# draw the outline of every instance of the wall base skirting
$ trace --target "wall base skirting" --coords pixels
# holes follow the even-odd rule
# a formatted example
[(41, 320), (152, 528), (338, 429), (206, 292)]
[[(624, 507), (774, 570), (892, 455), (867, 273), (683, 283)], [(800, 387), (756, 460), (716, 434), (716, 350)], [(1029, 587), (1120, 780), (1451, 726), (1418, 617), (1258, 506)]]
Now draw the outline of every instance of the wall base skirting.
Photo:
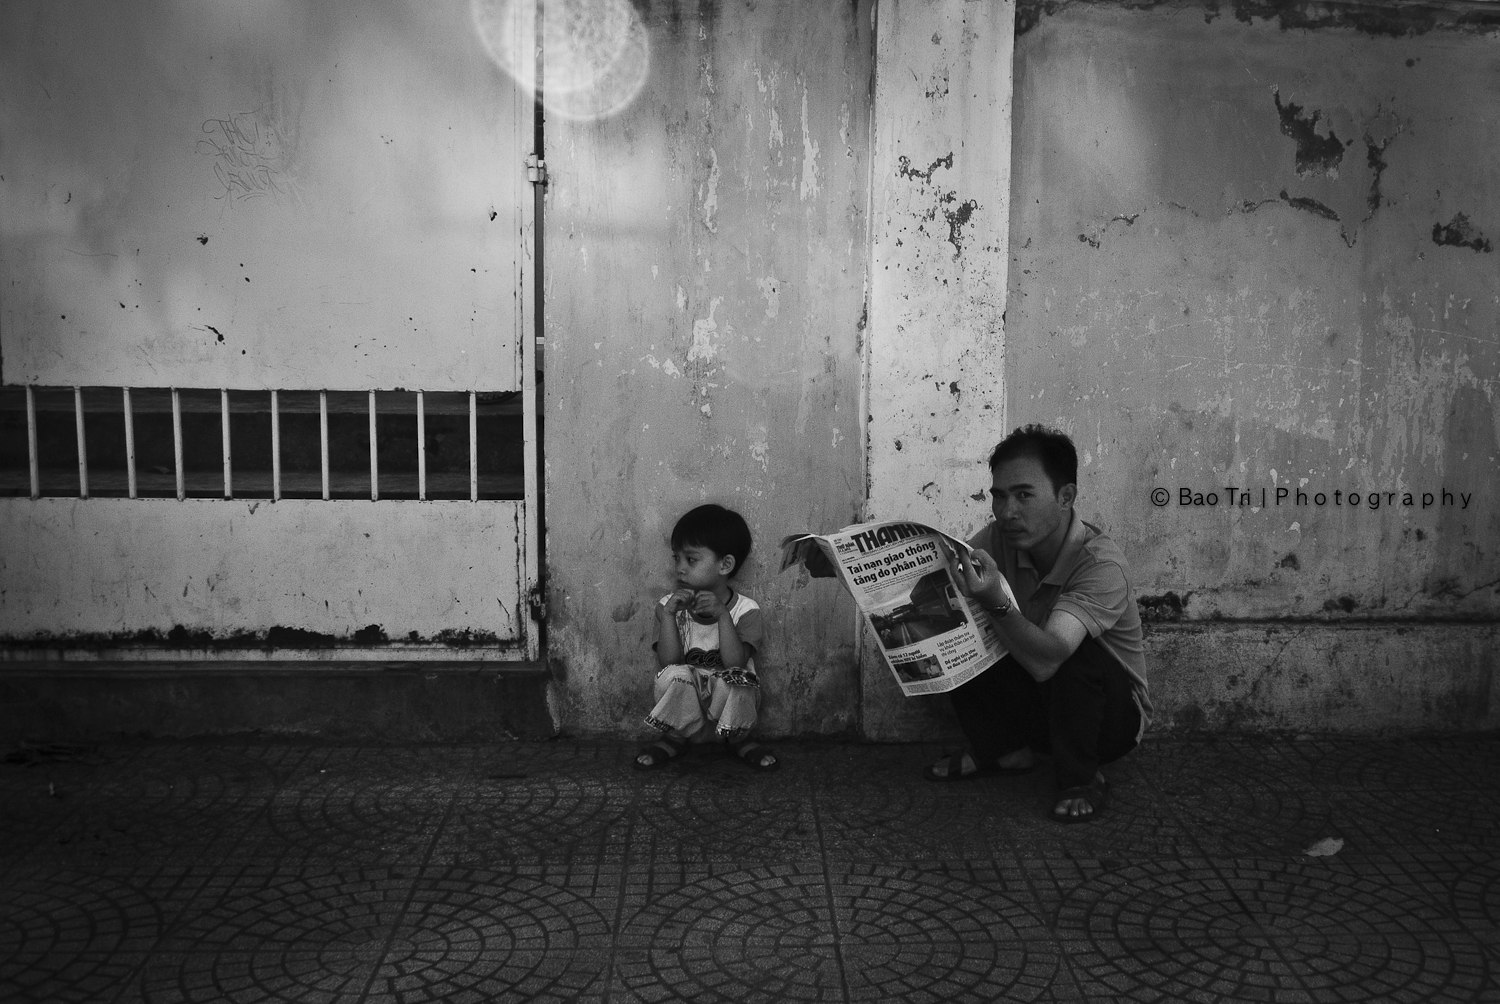
[(1500, 729), (1500, 623), (1385, 623), (1347, 624), (1262, 622), (1153, 625), (1147, 637), (1148, 678), (1157, 712), (1154, 730), (1362, 732), (1366, 733), (1473, 732)]
[[(1156, 711), (1149, 734), (1204, 731), (1228, 733), (1297, 732), (1368, 734), (1468, 733), (1500, 730), (1500, 623), (1418, 623), (1200, 622), (1148, 625), (1145, 639), (1148, 682)], [(903, 699), (876, 651), (867, 644), (862, 653), (865, 700), (863, 731), (869, 739), (885, 741), (962, 741), (947, 696)]]
[(533, 663), (493, 663), (403, 664), (350, 662), (341, 664), (257, 663), (149, 663), (113, 664), (0, 662), (0, 742), (93, 738), (122, 734), (174, 737), (228, 735), (244, 733), (400, 742), (477, 741), (551, 737), (555, 731), (545, 696), (549, 678), (543, 666)]
[[(550, 678), (543, 665), (531, 663), (236, 663), (140, 662), (120, 663), (0, 662), (0, 741), (95, 737), (122, 733), (161, 736), (201, 736), (256, 732), (324, 738), (398, 741), (480, 741), (549, 737), (555, 732), (546, 697)], [(1500, 730), (1500, 623), (1374, 623), (1206, 622), (1149, 626), (1146, 639), (1148, 674), (1156, 714), (1151, 733), (1207, 731), (1223, 732), (1467, 733)], [(880, 741), (933, 740), (957, 735), (946, 697), (879, 700), (883, 688), (896, 689), (884, 666), (865, 665), (865, 738)]]

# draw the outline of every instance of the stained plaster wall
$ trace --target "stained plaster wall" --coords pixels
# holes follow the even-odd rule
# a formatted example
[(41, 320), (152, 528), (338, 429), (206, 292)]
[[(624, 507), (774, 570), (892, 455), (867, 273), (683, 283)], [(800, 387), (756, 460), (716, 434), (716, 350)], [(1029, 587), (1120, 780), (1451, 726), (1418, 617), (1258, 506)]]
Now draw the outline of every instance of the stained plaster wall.
[[(1011, 422), (1044, 421), (1071, 431), (1081, 448), (1080, 511), (1117, 537), (1132, 562), (1152, 627), (1147, 644), (1164, 725), (1299, 728), (1492, 728), (1500, 724), (1500, 681), (1494, 655), (1500, 606), (1500, 349), (1500, 254), (1500, 135), (1496, 32), (1465, 14), (1288, 5), (1271, 21), (1243, 6), (1022, 5), (1016, 46), (1015, 151), (1006, 383)], [(1179, 505), (1182, 489), (1218, 496), (1218, 506)], [(1230, 508), (1227, 485), (1249, 494)]]
[(859, 413), (860, 347), (868, 250), (868, 132), (873, 44), (870, 4), (773, 2), (642, 4), (652, 64), (643, 91), (625, 111), (597, 122), (550, 120), (546, 129), (550, 179), (545, 210), (546, 460), (549, 651), (558, 720), (570, 732), (636, 734), (651, 700), (653, 603), (671, 584), (668, 535), (680, 513), (706, 500), (730, 505), (746, 515), (757, 546), (737, 584), (761, 603), (776, 628), (761, 665), (767, 684), (762, 716), (768, 735), (853, 729), (858, 707), (853, 611), (845, 598), (794, 573), (777, 575), (776, 544), (785, 532), (840, 526), (855, 519), (864, 495)]
[[(1012, 52), (1014, 4), (1006, 2), (967, 3), (953, 0), (887, 0), (879, 5), (872, 171), (872, 247), (869, 327), (866, 340), (868, 489), (867, 519), (912, 518), (966, 537), (988, 519), (984, 457), (1004, 432), (1004, 364), (1007, 244), (1010, 206)], [(861, 731), (870, 738), (918, 738), (954, 731), (946, 697), (905, 699), (870, 636), (865, 635), (862, 648)]]

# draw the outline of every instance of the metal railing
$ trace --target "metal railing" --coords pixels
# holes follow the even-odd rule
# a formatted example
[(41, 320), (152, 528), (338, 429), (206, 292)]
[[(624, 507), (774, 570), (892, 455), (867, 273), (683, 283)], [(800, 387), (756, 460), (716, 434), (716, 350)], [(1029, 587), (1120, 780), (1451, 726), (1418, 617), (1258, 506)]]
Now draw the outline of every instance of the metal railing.
[[(467, 496), (470, 501), (493, 497), (520, 497), (521, 472), (488, 474), (482, 486), (480, 458), (480, 414), (520, 416), (519, 393), (367, 391), (368, 434), (368, 496), (373, 502), (382, 499), (381, 426), (379, 420), (411, 414), (405, 403), (414, 393), (416, 499), (428, 501), (433, 481), (440, 482), (441, 498), (461, 497), (460, 477), (450, 456), (443, 471), (429, 472), (430, 398), (440, 397), (447, 403), (438, 410), (455, 426), (458, 415), (453, 399), (467, 395)], [(349, 447), (330, 447), (330, 394), (339, 395), (344, 405), (357, 399), (358, 392), (282, 391), (269, 390), (269, 498), (281, 500), (291, 480), (298, 497), (316, 497), (308, 476), (316, 473), (323, 500), (350, 497), (354, 478), (347, 467), (331, 463), (331, 453), (342, 448), (341, 460), (352, 460)], [(191, 412), (213, 411), (203, 390), (166, 387), (170, 402), (173, 487), (178, 500), (205, 495), (201, 470), (190, 471), (185, 461), (184, 394), (194, 395)], [(144, 396), (152, 394), (159, 404), (149, 412), (159, 414), (163, 389), (120, 387), (118, 391), (123, 427), (125, 497), (141, 498), (143, 487), (136, 419)], [(284, 416), (309, 413), (306, 398), (317, 394), (318, 437), (318, 470), (289, 472), (284, 469)], [(44, 485), (37, 399), (39, 392), (49, 394), (60, 405), (64, 388), (24, 387), (27, 465), (30, 498), (63, 494)], [(263, 414), (267, 410), (241, 403), (232, 406), (231, 394), (263, 395), (268, 392), (234, 392), (220, 387), (217, 397), (223, 499), (236, 498), (236, 472), (247, 473), (235, 464), (231, 412)], [(77, 458), (77, 497), (90, 498), (90, 449), (86, 413), (104, 411), (102, 396), (113, 392), (108, 388), (88, 388), (91, 403), (86, 407), (85, 387), (71, 387)], [(260, 488), (243, 491), (240, 497), (265, 497), (264, 472), (250, 467)], [(101, 473), (116, 486), (110, 494), (120, 495), (117, 467), (95, 472), (95, 485), (101, 484)], [(167, 495), (159, 467), (146, 475), (159, 483), (152, 495)], [(404, 398), (399, 407), (388, 399), (383, 408), (378, 395)], [(303, 405), (288, 408), (288, 395), (298, 395)], [(348, 416), (352, 409), (343, 406), (338, 413)], [(190, 475), (197, 475), (198, 486), (190, 484)], [(410, 498), (410, 489), (395, 494)], [(409, 482), (409, 469), (399, 479)], [(18, 483), (10, 494), (21, 494)]]

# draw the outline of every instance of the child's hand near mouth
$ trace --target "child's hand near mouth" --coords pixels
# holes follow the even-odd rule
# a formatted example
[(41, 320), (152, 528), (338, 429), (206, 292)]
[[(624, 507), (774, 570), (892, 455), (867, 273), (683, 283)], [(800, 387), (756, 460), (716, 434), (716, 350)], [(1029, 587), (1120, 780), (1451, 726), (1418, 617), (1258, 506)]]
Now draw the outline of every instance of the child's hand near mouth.
[(728, 612), (724, 604), (712, 590), (701, 590), (693, 595), (689, 609), (691, 614), (699, 623), (710, 624), (717, 621)]

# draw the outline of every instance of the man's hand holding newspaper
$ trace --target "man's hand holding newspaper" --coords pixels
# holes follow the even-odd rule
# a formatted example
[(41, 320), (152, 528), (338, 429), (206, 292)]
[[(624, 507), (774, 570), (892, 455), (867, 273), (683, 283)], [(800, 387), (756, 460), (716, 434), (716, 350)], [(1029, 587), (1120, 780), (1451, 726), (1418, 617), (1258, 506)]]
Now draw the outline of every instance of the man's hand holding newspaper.
[(1007, 654), (983, 605), (999, 608), (1012, 598), (1008, 585), (989, 555), (974, 550), (962, 541), (922, 524), (891, 521), (852, 525), (826, 535), (799, 534), (782, 541), (782, 570), (800, 562), (815, 577), (838, 577), (856, 601), (904, 694), (911, 696), (945, 692), (965, 683)]
[(951, 556), (951, 562), (957, 573), (956, 577), (959, 587), (988, 611), (1007, 609), (1016, 602), (1007, 580), (992, 557), (985, 551), (965, 546), (960, 549), (955, 549)]

